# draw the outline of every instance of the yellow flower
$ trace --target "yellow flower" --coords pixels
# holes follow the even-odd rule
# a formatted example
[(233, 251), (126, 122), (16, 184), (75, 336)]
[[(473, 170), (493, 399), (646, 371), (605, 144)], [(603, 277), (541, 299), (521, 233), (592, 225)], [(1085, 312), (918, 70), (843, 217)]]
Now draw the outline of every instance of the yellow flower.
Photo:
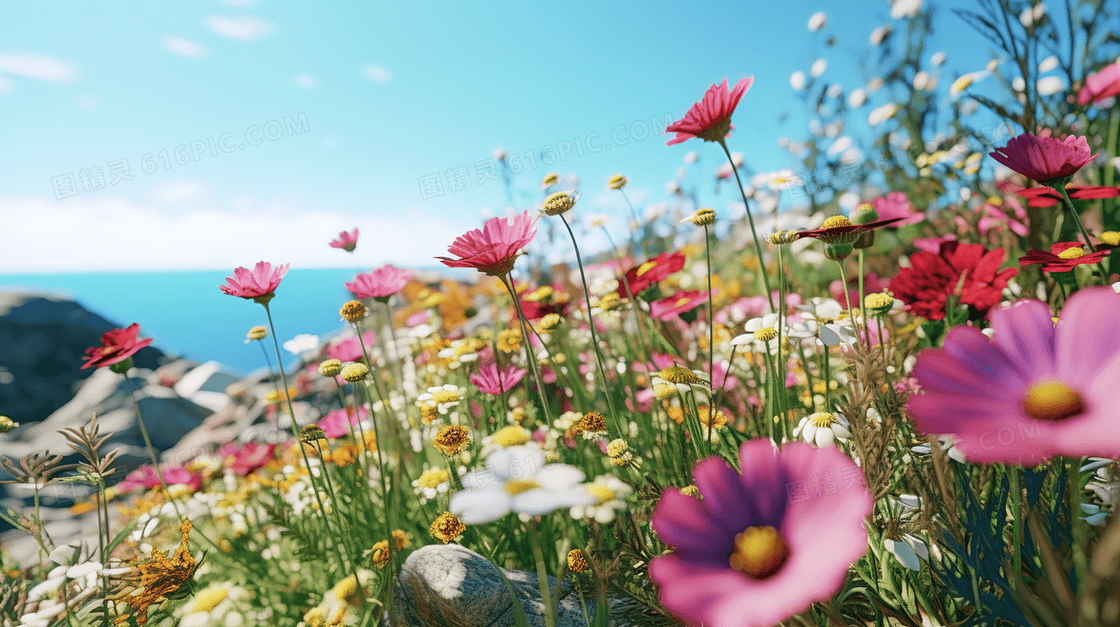
[(358, 362), (348, 364), (342, 368), (341, 375), (346, 382), (354, 383), (363, 380), (369, 375), (370, 371), (369, 367), (362, 363)]
[(433, 439), (433, 446), (443, 454), (449, 456), (453, 456), (462, 452), (471, 443), (471, 436), (469, 430), (465, 427), (457, 425), (446, 425), (441, 428)]
[(542, 331), (548, 332), (554, 330), (563, 320), (559, 314), (551, 313), (542, 317), (539, 323)]
[(499, 332), (498, 336), (497, 345), (499, 350), (505, 353), (512, 353), (520, 350), (522, 337), (520, 331), (515, 329), (506, 329)]
[(262, 340), (268, 336), (268, 329), (264, 326), (259, 325), (251, 328), (247, 334), (248, 340)]
[(523, 427), (512, 425), (498, 430), (489, 437), (491, 441), (503, 447), (509, 447), (524, 444), (531, 439), (531, 432)]
[(572, 549), (567, 556), (567, 562), (569, 571), (576, 573), (582, 573), (589, 569), (589, 565), (580, 549)]
[(549, 216), (556, 216), (565, 213), (574, 207), (580, 195), (567, 191), (561, 191), (550, 195), (545, 200), (540, 212)]
[(12, 420), (6, 416), (0, 416), (0, 433), (6, 433), (20, 426), (20, 424)]
[(543, 177), (542, 182), (542, 188), (546, 188), (555, 185), (559, 180), (559, 174), (555, 172), (550, 172)]
[(608, 188), (614, 190), (619, 190), (625, 186), (628, 182), (628, 178), (620, 174), (615, 174), (611, 176), (608, 182)]
[(429, 529), (430, 535), (445, 544), (456, 541), (466, 532), (466, 526), (454, 515), (449, 512), (445, 512), (434, 520)]
[(701, 208), (696, 211), (690, 216), (681, 221), (680, 223), (691, 222), (697, 227), (710, 225), (715, 223), (716, 217), (716, 212), (710, 208)]
[(340, 314), (343, 321), (355, 323), (369, 315), (369, 311), (361, 301), (357, 300), (351, 300), (344, 304), (340, 310)]
[(322, 376), (329, 377), (335, 377), (342, 373), (342, 365), (340, 361), (336, 359), (327, 359), (319, 364), (318, 371)]

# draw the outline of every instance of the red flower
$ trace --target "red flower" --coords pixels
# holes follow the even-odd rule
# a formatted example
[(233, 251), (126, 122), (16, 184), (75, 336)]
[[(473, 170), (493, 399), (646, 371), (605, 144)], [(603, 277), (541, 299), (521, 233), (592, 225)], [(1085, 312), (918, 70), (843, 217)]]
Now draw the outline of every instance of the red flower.
[(532, 240), (536, 233), (536, 219), (529, 216), (528, 210), (510, 218), (498, 217), (488, 220), (482, 230), (474, 229), (457, 238), (448, 249), (449, 253), (457, 255), (458, 259), (443, 257), (436, 257), (444, 264), (450, 267), (474, 268), (491, 276), (504, 276), (512, 270), (516, 258), (524, 247)]
[(1120, 63), (1114, 63), (1107, 66), (1100, 71), (1087, 77), (1085, 83), (1078, 96), (1079, 104), (1084, 105), (1090, 102), (1098, 103), (1108, 98), (1120, 95)]
[(997, 161), (1011, 169), (1037, 182), (1044, 183), (1064, 179), (1071, 176), (1096, 157), (1091, 151), (1085, 137), (1070, 136), (1063, 140), (1049, 136), (1048, 129), (1042, 137), (1026, 133), (1009, 140), (1008, 145), (989, 154)]
[[(1055, 189), (1048, 187), (1040, 187), (1036, 188), (1020, 188), (1014, 191), (1017, 195), (1028, 199), (1028, 205), (1032, 207), (1039, 207), (1043, 208), (1055, 206), (1061, 202), (1061, 196)], [(1120, 196), (1120, 188), (1104, 186), (1081, 186), (1069, 185), (1066, 190), (1072, 200), (1106, 199)]]
[(1086, 254), (1080, 242), (1060, 242), (1052, 245), (1050, 252), (1031, 250), (1024, 256), (1019, 259), (1021, 266), (1026, 266), (1036, 264), (1042, 264), (1041, 269), (1045, 272), (1068, 272), (1078, 265), (1097, 263), (1110, 253), (1110, 249), (1104, 249), (1091, 253)]
[(631, 292), (635, 297), (653, 284), (657, 283), (683, 268), (685, 261), (685, 254), (678, 252), (666, 252), (638, 266), (630, 268), (625, 275), (625, 283), (621, 281), (617, 291), (621, 298), (627, 298), (626, 283), (628, 283)]
[(650, 316), (656, 319), (664, 320), (692, 310), (709, 300), (707, 290), (698, 291), (682, 292), (676, 295), (650, 303)]
[(359, 228), (354, 228), (352, 232), (348, 232), (344, 231), (340, 233), (339, 238), (331, 241), (329, 246), (342, 249), (348, 252), (351, 252), (355, 249), (359, 234)]
[(252, 271), (244, 267), (238, 267), (234, 272), (234, 277), (226, 278), (227, 284), (220, 286), (221, 292), (236, 296), (263, 304), (267, 304), (273, 297), (276, 290), (289, 268), (289, 264), (285, 264), (273, 269), (269, 262), (259, 261)]
[(706, 141), (722, 141), (733, 127), (729, 121), (740, 99), (753, 84), (754, 76), (739, 80), (734, 89), (729, 91), (727, 78), (719, 85), (713, 85), (705, 94), (702, 100), (691, 108), (682, 119), (668, 126), (665, 132), (675, 132), (676, 136), (666, 144), (673, 145), (694, 137), (698, 137)]
[(1002, 247), (989, 251), (979, 244), (962, 244), (956, 241), (942, 242), (938, 254), (922, 251), (915, 252), (910, 258), (911, 266), (900, 271), (890, 284), (891, 293), (906, 303), (909, 312), (930, 320), (943, 320), (948, 296), (955, 293), (963, 277), (959, 301), (983, 313), (999, 303), (1003, 289), (1010, 278), (1018, 274), (1017, 267), (999, 271), (1006, 253)]
[(861, 225), (853, 225), (846, 216), (832, 216), (824, 221), (821, 227), (815, 230), (797, 232), (798, 238), (810, 237), (815, 238), (830, 244), (850, 244), (856, 241), (863, 233), (895, 223), (905, 219), (901, 217), (881, 220)]
[(125, 329), (114, 329), (106, 332), (101, 336), (102, 347), (92, 347), (86, 350), (84, 359), (88, 360), (80, 369), (108, 366), (125, 361), (141, 349), (152, 343), (153, 339), (138, 340), (139, 328), (138, 323), (134, 323)]

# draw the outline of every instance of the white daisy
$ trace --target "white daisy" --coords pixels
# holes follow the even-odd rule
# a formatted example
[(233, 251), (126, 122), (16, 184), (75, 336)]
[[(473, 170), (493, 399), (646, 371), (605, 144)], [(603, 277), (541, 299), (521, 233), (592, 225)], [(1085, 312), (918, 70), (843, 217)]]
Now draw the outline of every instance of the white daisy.
[(802, 438), (805, 442), (821, 448), (835, 444), (836, 439), (847, 439), (851, 437), (850, 424), (842, 415), (828, 412), (819, 412), (803, 417), (794, 431), (794, 436)]

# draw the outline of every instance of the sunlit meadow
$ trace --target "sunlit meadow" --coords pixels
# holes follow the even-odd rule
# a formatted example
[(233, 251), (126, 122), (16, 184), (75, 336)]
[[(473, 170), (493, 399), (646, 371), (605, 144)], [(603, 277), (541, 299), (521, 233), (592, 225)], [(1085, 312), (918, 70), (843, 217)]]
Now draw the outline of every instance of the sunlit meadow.
[[(931, 22), (921, 0), (893, 0), (890, 23), (872, 32), (864, 55), (874, 78), (849, 93), (821, 79), (823, 59), (789, 81), (817, 121), (809, 137), (782, 140), (801, 170), (750, 171), (752, 146), (770, 140), (734, 129), (750, 112), (763, 63), (727, 78), (716, 76), (645, 151), (685, 141), (693, 147), (662, 203), (633, 198), (625, 161), (608, 180), (581, 181), (577, 170), (528, 179), (497, 149), (504, 186), (530, 188), (538, 199), (446, 242), (440, 264), (473, 272), (469, 281), (428, 281), (393, 265), (359, 269), (346, 285), (349, 302), (306, 303), (285, 296), (286, 259), (247, 260), (220, 286), (227, 312), (254, 307), (262, 323), (246, 331), (269, 375), (226, 392), (238, 407), (263, 403), (272, 438), (239, 438), (188, 458), (162, 459), (139, 420), (150, 462), (113, 485), (115, 457), (94, 417), (63, 432), (78, 462), (47, 455), (3, 460), (11, 481), (34, 487), (35, 503), (0, 515), (38, 542), (38, 558), (20, 564), (1, 553), (0, 613), (4, 626), (95, 625), (562, 625), (825, 626), (1120, 625), (1120, 526), (1113, 514), (1120, 492), (1120, 259), (1120, 188), (1116, 184), (1120, 83), (1115, 2), (1074, 2), (1071, 20), (1051, 20), (1043, 3), (985, 0), (957, 17), (994, 60), (964, 75), (948, 76), (925, 44)], [(89, 486), (74, 515), (96, 512), (97, 535), (75, 545), (54, 541), (40, 520), (38, 491), (58, 482)], [(82, 367), (107, 369), (129, 384), (150, 375), (131, 361), (150, 341), (133, 325), (106, 333)], [(284, 353), (273, 322), (309, 306), (344, 329), (331, 340)], [(585, 196), (606, 193), (626, 207), (621, 231), (586, 206)], [(307, 245), (352, 254), (372, 237), (356, 228)], [(724, 186), (725, 206), (701, 207), (691, 185)], [(844, 125), (866, 119), (869, 132), (855, 144)], [(896, 98), (873, 109), (867, 97), (880, 89)], [(818, 12), (807, 25), (814, 36), (830, 17)], [(588, 242), (622, 233), (606, 252)], [(949, 98), (933, 98), (938, 82), (950, 83)], [(557, 251), (576, 263), (552, 264)], [(0, 432), (19, 427), (0, 416)]]

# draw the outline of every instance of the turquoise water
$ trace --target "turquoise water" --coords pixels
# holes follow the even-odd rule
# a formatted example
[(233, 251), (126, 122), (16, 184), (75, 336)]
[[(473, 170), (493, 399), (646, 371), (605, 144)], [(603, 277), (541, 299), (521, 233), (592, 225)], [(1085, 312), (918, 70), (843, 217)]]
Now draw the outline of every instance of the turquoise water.
[[(243, 343), (249, 327), (268, 323), (263, 306), (222, 293), (218, 287), (232, 271), (185, 271), (177, 272), (78, 273), (64, 274), (0, 274), (0, 291), (28, 290), (53, 293), (73, 298), (88, 309), (121, 326), (140, 323), (142, 337), (154, 338), (153, 345), (167, 353), (180, 355), (199, 361), (217, 360), (243, 375), (265, 366), (260, 345)], [(354, 269), (293, 269), (288, 272), (270, 305), (280, 344), (302, 333), (325, 335), (343, 328), (337, 311), (351, 297), (343, 285), (358, 272)], [(293, 356), (281, 349), (286, 365)], [(276, 361), (269, 343), (270, 359)]]

